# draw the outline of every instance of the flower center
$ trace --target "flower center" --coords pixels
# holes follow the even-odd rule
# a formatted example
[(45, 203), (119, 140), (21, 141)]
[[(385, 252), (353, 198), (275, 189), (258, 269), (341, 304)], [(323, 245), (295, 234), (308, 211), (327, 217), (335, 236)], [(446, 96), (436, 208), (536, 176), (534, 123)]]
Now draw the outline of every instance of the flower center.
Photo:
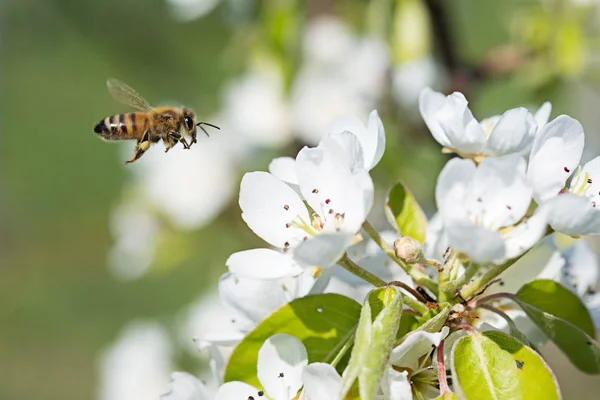
[(584, 195), (591, 187), (593, 182), (588, 173), (582, 173), (582, 169), (580, 165), (577, 170), (577, 174), (572, 181), (570, 187), (568, 191), (571, 193), (578, 195)]

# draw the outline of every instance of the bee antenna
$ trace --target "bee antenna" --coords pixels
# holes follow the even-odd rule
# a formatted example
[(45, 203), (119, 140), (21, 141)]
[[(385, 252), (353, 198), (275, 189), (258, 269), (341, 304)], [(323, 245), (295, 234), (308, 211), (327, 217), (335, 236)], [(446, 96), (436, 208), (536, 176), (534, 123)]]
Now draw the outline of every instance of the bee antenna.
[(207, 131), (206, 131), (202, 125), (206, 125), (217, 129), (219, 130), (221, 129), (217, 126), (206, 122), (200, 122), (195, 125), (198, 126), (199, 126), (208, 137), (209, 135)]

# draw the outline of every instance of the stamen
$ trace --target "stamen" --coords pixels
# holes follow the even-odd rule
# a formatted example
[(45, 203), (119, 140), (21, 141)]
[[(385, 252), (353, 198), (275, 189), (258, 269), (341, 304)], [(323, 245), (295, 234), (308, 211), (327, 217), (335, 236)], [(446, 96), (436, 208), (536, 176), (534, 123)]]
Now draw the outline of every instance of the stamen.
[(262, 390), (258, 392), (258, 396), (260, 397), (264, 396), (264, 390), (263, 392)]
[(325, 202), (325, 204), (328, 204), (332, 201), (330, 199), (326, 199)]
[(284, 204), (284, 208), (286, 211), (289, 210), (289, 205), (286, 204), (285, 206)]
[(329, 209), (328, 213), (331, 214), (335, 213), (334, 212), (334, 210), (333, 209)]
[(319, 193), (319, 190), (316, 188), (312, 190), (312, 193), (315, 194)]
[(592, 184), (593, 182), (591, 178), (588, 178), (587, 181), (588, 184)]
[(564, 169), (565, 172), (569, 173), (571, 171), (568, 169), (569, 168), (565, 166)]
[(280, 372), (278, 376), (279, 378), (283, 378), (284, 377), (284, 373), (282, 372)]

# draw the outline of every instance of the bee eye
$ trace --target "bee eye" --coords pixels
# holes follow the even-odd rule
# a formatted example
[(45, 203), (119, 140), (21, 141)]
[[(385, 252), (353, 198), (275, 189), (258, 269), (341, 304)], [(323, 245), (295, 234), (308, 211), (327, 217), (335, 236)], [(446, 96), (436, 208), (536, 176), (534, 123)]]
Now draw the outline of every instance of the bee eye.
[(188, 130), (192, 131), (194, 126), (192, 118), (191, 119), (188, 115), (184, 116), (184, 121)]

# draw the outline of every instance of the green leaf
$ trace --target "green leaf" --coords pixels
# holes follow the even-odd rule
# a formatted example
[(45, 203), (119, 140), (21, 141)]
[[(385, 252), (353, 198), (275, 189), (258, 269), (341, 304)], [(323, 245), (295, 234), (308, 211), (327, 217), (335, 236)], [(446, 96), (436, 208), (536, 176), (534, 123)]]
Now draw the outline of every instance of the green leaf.
[(558, 283), (552, 280), (542, 279), (529, 282), (517, 291), (517, 297), (521, 300), (547, 313), (564, 320), (574, 325), (585, 332), (589, 336), (595, 337), (595, 329), (593, 321), (587, 309), (578, 296)]
[(454, 387), (458, 397), (468, 400), (487, 400), (540, 399), (549, 400), (562, 398), (558, 384), (552, 372), (540, 355), (517, 340), (506, 334), (496, 331), (488, 331), (481, 334), (477, 333), (471, 333), (458, 339), (453, 347), (451, 365)]
[(593, 331), (593, 324), (590, 328), (588, 321), (589, 316), (588, 312), (577, 297), (554, 281), (536, 280), (522, 287), (513, 299), (523, 310), (528, 316), (565, 354), (576, 367), (583, 372), (591, 374), (600, 374), (600, 346), (586, 331)]
[(343, 374), (342, 399), (348, 392), (358, 377), (360, 400), (373, 400), (394, 344), (399, 327), (402, 314), (402, 296), (396, 287), (391, 286), (373, 290), (366, 299), (361, 312), (359, 324), (357, 329), (355, 342), (348, 366)]
[(309, 362), (330, 362), (341, 348), (347, 339), (354, 333), (359, 319), (361, 307), (359, 303), (347, 297), (336, 294), (321, 294), (308, 296), (294, 300), (273, 313), (263, 321), (238, 344), (232, 354), (225, 371), (224, 381), (241, 381), (259, 387), (256, 367), (259, 349), (267, 338), (279, 333), (289, 334), (299, 339), (307, 348)]
[(420, 331), (424, 331), (430, 333), (435, 333), (440, 331), (442, 327), (446, 322), (450, 312), (450, 307), (444, 307), (439, 313), (421, 325), (417, 330)]
[(409, 236), (417, 240), (422, 244), (424, 243), (427, 223), (427, 219), (425, 214), (410, 191), (401, 182), (397, 182), (389, 191), (387, 198), (385, 210), (390, 224), (396, 228), (402, 236)]

